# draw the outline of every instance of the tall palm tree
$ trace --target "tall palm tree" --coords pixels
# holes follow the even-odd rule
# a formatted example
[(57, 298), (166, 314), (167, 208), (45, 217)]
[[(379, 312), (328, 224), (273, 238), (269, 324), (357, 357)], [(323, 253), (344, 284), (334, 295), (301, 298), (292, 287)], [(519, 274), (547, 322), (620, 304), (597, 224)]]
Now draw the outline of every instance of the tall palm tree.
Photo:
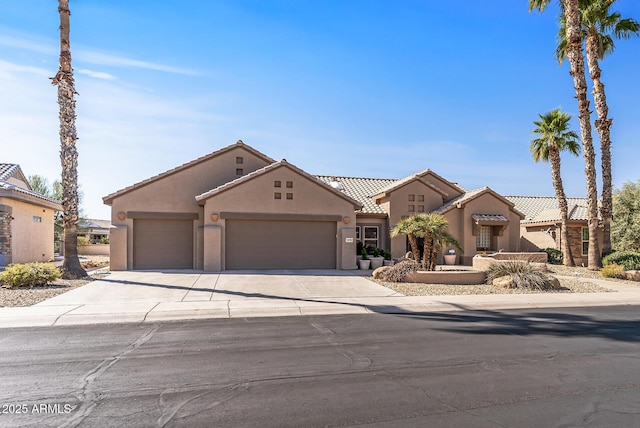
[[(593, 93), (595, 106), (598, 117), (595, 122), (595, 126), (599, 133), (601, 148), (602, 180), (603, 186), (601, 212), (603, 220), (603, 232), (602, 253), (607, 254), (611, 252), (611, 224), (613, 212), (612, 203), (612, 180), (610, 128), (613, 121), (608, 115), (608, 108), (604, 84), (601, 79), (600, 61), (615, 49), (614, 39), (627, 39), (640, 33), (640, 24), (632, 18), (622, 18), (620, 12), (610, 12), (610, 8), (616, 0), (580, 0), (582, 35), (586, 43), (587, 61), (590, 77), (594, 84)], [(556, 52), (556, 57), (561, 64), (566, 56), (565, 20), (562, 18), (558, 36), (559, 43)]]
[(416, 232), (420, 232), (417, 224), (415, 221), (415, 216), (406, 218), (401, 219), (394, 227), (391, 231), (391, 237), (395, 237), (401, 235), (406, 235), (408, 239), (413, 257), (416, 262), (420, 262), (420, 252), (417, 243), (417, 239)]
[(561, 152), (565, 151), (577, 156), (580, 151), (577, 133), (569, 129), (570, 115), (561, 111), (559, 108), (544, 115), (539, 115), (540, 120), (532, 122), (537, 126), (531, 133), (539, 135), (531, 143), (530, 148), (533, 158), (536, 162), (542, 161), (550, 163), (552, 180), (561, 215), (561, 248), (565, 266), (575, 266), (571, 250), (568, 228), (568, 206), (561, 176)]
[[(601, 266), (601, 257), (598, 240), (598, 228), (599, 224), (598, 213), (598, 197), (596, 177), (595, 154), (591, 132), (590, 114), (584, 63), (584, 57), (580, 19), (580, 5), (579, 0), (562, 0), (561, 5), (565, 23), (565, 37), (567, 41), (566, 54), (570, 64), (570, 74), (573, 78), (576, 97), (578, 101), (580, 129), (584, 155), (588, 208), (589, 243), (588, 258), (588, 270), (598, 270)], [(529, 11), (537, 9), (543, 12), (550, 0), (529, 0)]]
[(62, 170), (62, 185), (63, 191), (62, 198), (64, 233), (64, 259), (62, 269), (62, 277), (68, 279), (78, 279), (87, 275), (79, 261), (77, 250), (77, 227), (79, 206), (78, 197), (77, 162), (78, 154), (76, 149), (75, 104), (75, 93), (73, 70), (71, 64), (70, 37), (70, 19), (69, 0), (58, 0), (58, 7), (60, 22), (60, 65), (56, 76), (52, 78), (52, 84), (57, 86), (59, 110), (61, 151), (60, 155)]
[[(435, 270), (437, 256), (441, 248), (443, 242), (453, 245), (462, 250), (457, 241), (447, 232), (448, 222), (444, 216), (434, 213), (420, 214), (405, 219), (402, 227), (406, 230), (410, 230), (412, 235), (415, 237), (423, 238), (423, 249), (422, 268), (425, 270)], [(391, 236), (395, 236), (393, 230)], [(416, 244), (416, 251), (419, 251)]]

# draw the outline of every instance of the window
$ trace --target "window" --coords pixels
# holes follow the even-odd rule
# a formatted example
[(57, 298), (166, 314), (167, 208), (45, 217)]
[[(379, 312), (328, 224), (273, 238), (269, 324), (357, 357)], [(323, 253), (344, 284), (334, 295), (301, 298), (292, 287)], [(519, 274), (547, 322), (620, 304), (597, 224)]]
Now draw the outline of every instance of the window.
[(236, 175), (240, 175), (239, 176), (243, 175), (243, 169), (241, 168), (237, 168), (236, 171)]
[(378, 247), (378, 226), (364, 226), (364, 239), (363, 244), (365, 247), (369, 246), (374, 247)]
[(356, 242), (361, 242), (361, 226), (356, 226)]
[(236, 164), (243, 164), (243, 157), (236, 157)]
[(408, 205), (408, 212), (415, 212), (415, 205)]
[(418, 195), (418, 202), (424, 202), (424, 195)]
[(280, 188), (281, 186), (281, 181), (277, 180), (278, 181), (274, 181), (274, 187), (276, 188)]
[(409, 194), (408, 197), (408, 201), (411, 202), (415, 201), (415, 195), (413, 194)]
[(485, 251), (491, 248), (491, 226), (479, 226), (477, 233), (476, 240), (476, 244), (477, 250), (481, 251)]
[(36, 222), (42, 222), (42, 218), (39, 216), (33, 216), (33, 221)]
[(281, 193), (279, 192), (275, 192), (274, 195), (274, 199), (281, 199)]
[(589, 231), (588, 227), (584, 227), (583, 226), (581, 235), (582, 237), (582, 255), (588, 255), (589, 243)]
[(293, 188), (293, 182), (291, 181), (286, 181), (286, 188)]
[(425, 209), (424, 205), (419, 205), (418, 208), (418, 212), (422, 213), (426, 210)]
[(291, 200), (293, 199), (293, 193), (286, 193), (286, 199)]

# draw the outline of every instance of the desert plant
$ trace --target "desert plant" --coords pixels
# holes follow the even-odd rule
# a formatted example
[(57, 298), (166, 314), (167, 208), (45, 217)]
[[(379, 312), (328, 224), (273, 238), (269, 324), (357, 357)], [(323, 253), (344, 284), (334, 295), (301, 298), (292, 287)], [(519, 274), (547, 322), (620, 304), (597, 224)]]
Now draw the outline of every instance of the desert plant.
[(554, 288), (550, 278), (546, 274), (527, 262), (510, 260), (492, 263), (487, 270), (487, 283), (492, 284), (494, 279), (506, 276), (511, 276), (516, 288), (531, 290), (535, 289), (542, 290), (546, 290)]
[(6, 288), (21, 287), (31, 287), (39, 285), (46, 285), (60, 278), (61, 274), (60, 270), (52, 263), (48, 263), (34, 262), (35, 263), (14, 264), (9, 265), (3, 272), (0, 272), (0, 280)]
[(605, 267), (611, 264), (615, 264), (623, 266), (625, 270), (640, 270), (640, 253), (633, 251), (618, 251), (610, 254), (606, 256), (603, 260), (603, 264)]
[(381, 278), (382, 280), (392, 282), (400, 282), (409, 274), (418, 270), (419, 264), (412, 260), (404, 260), (390, 267), (383, 272), (382, 271)]
[(89, 245), (89, 240), (86, 236), (80, 235), (78, 235), (77, 238), (77, 243), (78, 247), (86, 246)]
[(614, 263), (609, 263), (601, 269), (601, 273), (603, 277), (610, 278), (617, 278), (624, 279), (626, 278), (625, 271), (625, 267), (621, 265)]
[(543, 251), (547, 253), (547, 262), (551, 264), (558, 265), (562, 265), (563, 263), (563, 255), (562, 251), (559, 250), (554, 248), (545, 248)]
[(387, 260), (391, 260), (391, 256), (392, 256), (390, 252), (386, 251), (384, 251), (383, 254), (384, 259)]

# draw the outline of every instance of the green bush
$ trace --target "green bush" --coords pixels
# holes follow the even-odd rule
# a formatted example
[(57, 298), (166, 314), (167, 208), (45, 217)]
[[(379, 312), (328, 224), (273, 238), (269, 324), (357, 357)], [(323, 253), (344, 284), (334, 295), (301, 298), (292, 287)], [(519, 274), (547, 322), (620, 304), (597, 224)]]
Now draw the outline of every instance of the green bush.
[(624, 266), (613, 263), (609, 263), (601, 269), (601, 273), (603, 277), (612, 278), (617, 278), (624, 279), (626, 278)]
[(563, 256), (562, 251), (559, 250), (554, 248), (546, 248), (542, 250), (542, 251), (546, 252), (548, 257), (547, 258), (548, 263), (556, 265), (562, 265), (563, 263)]
[(512, 278), (516, 288), (531, 290), (533, 289), (544, 290), (554, 289), (553, 284), (547, 275), (527, 262), (510, 260), (492, 263), (487, 270), (487, 283), (492, 284), (494, 279), (506, 276), (510, 276)]
[(611, 264), (615, 264), (623, 266), (625, 270), (640, 270), (640, 253), (633, 251), (617, 251), (610, 254), (603, 258), (603, 266), (607, 266)]
[(59, 279), (61, 276), (60, 270), (52, 263), (47, 263), (33, 262), (35, 263), (17, 264), (11, 264), (2, 272), (0, 272), (0, 280), (6, 288), (21, 287), (31, 287), (39, 285), (45, 285)]
[(418, 270), (419, 264), (412, 260), (404, 260), (390, 267), (383, 272), (382, 273), (380, 278), (385, 281), (394, 282), (400, 282), (409, 274)]

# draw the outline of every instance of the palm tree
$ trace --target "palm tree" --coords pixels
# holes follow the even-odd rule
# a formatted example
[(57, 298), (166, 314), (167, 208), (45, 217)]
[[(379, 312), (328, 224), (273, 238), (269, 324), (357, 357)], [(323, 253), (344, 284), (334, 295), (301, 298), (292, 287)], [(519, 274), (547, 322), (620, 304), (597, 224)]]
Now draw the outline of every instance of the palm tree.
[(415, 221), (415, 216), (402, 219), (394, 226), (391, 232), (391, 237), (395, 237), (401, 235), (406, 235), (408, 239), (413, 257), (416, 262), (420, 262), (420, 252), (417, 243), (416, 234), (419, 230)]
[(416, 243), (415, 249), (411, 242), (417, 237), (424, 238), (423, 250), (422, 267), (425, 270), (435, 270), (437, 256), (441, 248), (442, 243), (444, 242), (454, 245), (461, 250), (461, 248), (457, 241), (447, 232), (448, 222), (442, 215), (433, 213), (427, 214), (419, 214), (400, 221), (392, 231), (392, 236), (396, 236), (400, 233), (405, 234), (409, 237), (410, 244), (416, 261), (419, 261), (419, 250)]
[(575, 266), (571, 250), (568, 229), (568, 206), (561, 176), (561, 158), (560, 153), (566, 151), (577, 156), (580, 150), (577, 134), (569, 128), (570, 115), (561, 111), (559, 108), (544, 115), (539, 115), (540, 120), (533, 122), (536, 128), (531, 132), (539, 136), (531, 142), (530, 148), (533, 158), (536, 162), (542, 161), (550, 162), (552, 179), (561, 215), (561, 248), (565, 266)]
[[(580, 130), (582, 139), (585, 168), (588, 208), (589, 241), (588, 260), (588, 270), (598, 270), (601, 266), (601, 256), (598, 241), (598, 204), (595, 159), (595, 154), (591, 132), (589, 101), (587, 97), (587, 89), (582, 41), (582, 36), (580, 20), (580, 5), (579, 0), (562, 0), (561, 4), (565, 23), (565, 37), (567, 41), (566, 54), (570, 64), (570, 74), (573, 78), (576, 97), (578, 101)], [(550, 0), (529, 0), (529, 11), (537, 9), (543, 12)]]
[[(632, 18), (622, 18), (619, 12), (610, 13), (610, 8), (616, 0), (580, 0), (582, 35), (586, 42), (587, 61), (590, 77), (594, 84), (593, 93), (595, 106), (598, 117), (595, 122), (595, 126), (599, 133), (601, 148), (602, 178), (603, 183), (601, 212), (603, 220), (603, 232), (602, 253), (607, 254), (611, 252), (611, 223), (613, 214), (612, 201), (612, 191), (611, 146), (610, 130), (613, 120), (608, 117), (608, 108), (604, 85), (601, 80), (601, 71), (599, 63), (607, 54), (612, 53), (615, 48), (614, 39), (629, 38), (640, 33), (640, 24)], [(566, 56), (565, 22), (563, 18), (561, 22), (558, 38), (559, 42), (556, 52), (556, 58), (561, 64)]]
[(60, 156), (62, 168), (62, 185), (63, 191), (62, 198), (64, 233), (64, 259), (62, 269), (62, 277), (68, 279), (78, 279), (87, 275), (79, 261), (77, 250), (77, 244), (78, 200), (77, 159), (76, 141), (77, 139), (75, 123), (75, 92), (70, 46), (70, 19), (69, 0), (58, 0), (58, 7), (60, 22), (60, 65), (56, 76), (52, 78), (52, 84), (57, 85), (60, 127), (60, 139), (61, 145)]

